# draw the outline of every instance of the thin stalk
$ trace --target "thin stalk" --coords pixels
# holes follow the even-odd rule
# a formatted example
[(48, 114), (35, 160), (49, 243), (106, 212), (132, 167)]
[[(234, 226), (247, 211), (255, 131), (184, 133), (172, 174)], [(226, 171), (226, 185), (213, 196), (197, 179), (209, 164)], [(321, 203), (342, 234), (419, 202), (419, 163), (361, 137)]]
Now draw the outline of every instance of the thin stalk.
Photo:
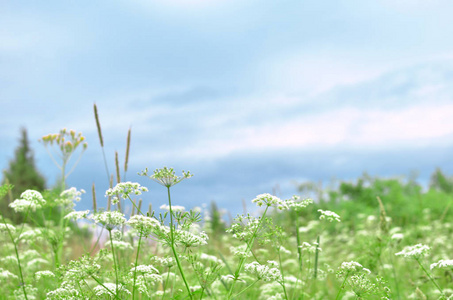
[(288, 297), (285, 284), (285, 279), (284, 272), (282, 267), (281, 254), (280, 248), (279, 247), (278, 252), (279, 264), (280, 272), (282, 276), (282, 283), (280, 283), (284, 291), (285, 297), (286, 300), (288, 300)]
[[(103, 287), (112, 295), (114, 295), (112, 296), (116, 299), (122, 300), (117, 296), (117, 293), (114, 293), (95, 277), (92, 275), (90, 275), (97, 283)], [(117, 288), (119, 286), (116, 286), (116, 290)]]
[(320, 237), (318, 234), (317, 240), (316, 251), (315, 251), (314, 274), (314, 279), (318, 278), (317, 277), (318, 269), (318, 265), (319, 249), (320, 241)]
[(242, 290), (237, 294), (233, 297), (235, 298), (237, 297), (246, 291), (254, 285), (260, 280), (258, 278), (257, 280), (253, 282), (253, 283)]
[(169, 280), (170, 270), (170, 268), (168, 268), (167, 274), (167, 278), (165, 282), (164, 281), (162, 287), (163, 289), (162, 300), (164, 299), (164, 296), (166, 292), (166, 287)]
[[(241, 257), (239, 265), (235, 273), (234, 280), (231, 285), (227, 298), (227, 299), (231, 299), (232, 294), (233, 292), (234, 286), (236, 282), (239, 277), (240, 272), (241, 272), (245, 262), (246, 257)], [(248, 243), (245, 252), (250, 251), (248, 250), (252, 247), (257, 234), (258, 230), (261, 226), (263, 220), (270, 206), (266, 206), (266, 208), (261, 218), (259, 223), (252, 236), (250, 243)]]
[(137, 267), (139, 254), (141, 243), (142, 236), (140, 233), (139, 238), (137, 252), (135, 262), (134, 274), (133, 289), (132, 299), (134, 300), (135, 298), (136, 279), (137, 269), (136, 269)]
[(345, 278), (341, 285), (339, 290), (336, 296), (335, 300), (338, 300), (341, 293), (345, 285), (347, 279), (349, 275), (349, 271), (345, 276)]
[(109, 234), (110, 240), (112, 251), (113, 260), (114, 264), (115, 274), (116, 282), (115, 295), (117, 295), (118, 289), (118, 271), (116, 259), (114, 248), (112, 236), (111, 232), (111, 228), (109, 231)]
[(190, 299), (193, 299), (192, 292), (191, 294), (190, 288), (186, 279), (178, 256), (177, 253), (175, 245), (174, 229), (173, 222), (173, 216), (171, 200), (170, 192), (170, 188), (171, 187), (167, 186), (168, 199), (169, 203), (170, 219), (170, 223), (171, 243), (171, 247), (179, 270), (189, 295)]
[[(14, 246), (16, 256), (18, 263), (19, 272), (21, 280), (21, 284), (25, 298), (27, 300), (28, 300), (27, 293), (26, 294), (25, 284), (24, 280), (18, 251), (16, 242), (15, 242), (11, 232), (7, 224), (5, 219), (4, 219), (3, 215), (1, 215), (3, 222), (4, 223), (9, 235), (12, 242)], [(30, 208), (27, 211), (27, 215), (28, 217), (28, 212)], [(26, 220), (27, 216), (25, 219)]]
[(440, 292), (442, 296), (446, 297), (443, 291), (434, 279), (421, 263), (419, 259), (417, 258), (414, 259), (418, 262), (418, 263), (422, 269), (426, 274), (428, 277)]

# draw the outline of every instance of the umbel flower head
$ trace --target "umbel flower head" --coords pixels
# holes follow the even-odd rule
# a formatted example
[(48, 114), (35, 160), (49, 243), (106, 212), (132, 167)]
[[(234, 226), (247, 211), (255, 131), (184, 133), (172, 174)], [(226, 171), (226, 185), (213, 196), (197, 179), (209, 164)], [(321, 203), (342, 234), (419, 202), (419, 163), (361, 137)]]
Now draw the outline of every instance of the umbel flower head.
[(20, 199), (17, 199), (9, 205), (10, 207), (14, 209), (15, 212), (25, 212), (29, 209), (33, 210), (34, 212), (37, 208), (41, 208), (46, 202), (43, 197), (38, 191), (32, 190), (26, 190), (21, 194)]
[(148, 177), (160, 184), (168, 188), (178, 183), (187, 178), (189, 178), (193, 176), (194, 175), (189, 172), (182, 171), (182, 176), (177, 176), (173, 168), (169, 168), (165, 167), (164, 168), (155, 170), (153, 175), (149, 176), (148, 174), (148, 170), (147, 168), (139, 174), (139, 175)]
[(403, 250), (395, 254), (397, 256), (402, 256), (406, 258), (413, 258), (418, 259), (421, 257), (425, 256), (429, 253), (430, 249), (430, 247), (426, 245), (418, 244), (414, 245), (405, 247)]

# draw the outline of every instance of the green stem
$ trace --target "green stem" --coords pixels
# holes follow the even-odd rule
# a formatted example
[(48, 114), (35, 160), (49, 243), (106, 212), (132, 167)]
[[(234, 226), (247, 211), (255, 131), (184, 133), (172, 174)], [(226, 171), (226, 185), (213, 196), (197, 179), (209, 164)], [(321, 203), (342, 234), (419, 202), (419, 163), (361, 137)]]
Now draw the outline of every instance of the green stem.
[(346, 272), (345, 278), (336, 296), (335, 300), (338, 300), (341, 293), (345, 285), (347, 279), (349, 275), (349, 271), (347, 274)]
[[(90, 275), (98, 284), (105, 288), (108, 292), (112, 294), (115, 299), (119, 299), (120, 300), (116, 293), (115, 293), (108, 288), (95, 277), (92, 275)], [(116, 289), (118, 288), (116, 285)]]
[(184, 274), (181, 263), (177, 254), (175, 243), (174, 229), (173, 220), (172, 204), (171, 203), (170, 188), (171, 187), (167, 186), (168, 199), (169, 203), (170, 219), (170, 223), (171, 243), (171, 247), (179, 270), (189, 295), (189, 299), (193, 299), (192, 292), (191, 294), (190, 288)]
[(317, 241), (316, 249), (315, 253), (314, 274), (314, 279), (318, 278), (317, 277), (318, 269), (318, 265), (319, 249), (320, 241), (320, 237), (318, 234)]
[[(25, 284), (24, 280), (18, 251), (16, 242), (15, 242), (11, 232), (7, 224), (5, 219), (4, 219), (3, 215), (1, 215), (3, 222), (4, 223), (9, 235), (12, 242), (14, 246), (16, 256), (18, 263), (19, 272), (21, 280), (21, 284), (25, 298), (27, 300), (28, 300), (27, 293), (26, 294)], [(30, 208), (27, 211), (27, 215), (28, 217), (28, 212)], [(24, 223), (25, 223), (27, 216), (24, 221)]]
[(445, 295), (443, 291), (434, 279), (421, 263), (419, 259), (417, 258), (415, 258), (415, 259), (426, 274), (428, 277), (440, 292), (442, 296), (446, 297), (445, 296)]
[(141, 243), (142, 235), (140, 234), (139, 236), (138, 247), (135, 262), (134, 274), (133, 289), (132, 299), (134, 300), (135, 298), (136, 279), (137, 267), (139, 254)]
[[(231, 299), (232, 294), (233, 292), (234, 286), (236, 282), (239, 277), (239, 275), (242, 270), (243, 269), (246, 257), (242, 257), (240, 261), (239, 265), (235, 273), (234, 280), (231, 285), (227, 298), (228, 300)], [(245, 252), (249, 251), (249, 250), (253, 245), (257, 233), (268, 210), (269, 206), (266, 206), (266, 208), (260, 220), (258, 225), (253, 234), (250, 243), (248, 243)]]
[(233, 297), (235, 298), (237, 297), (246, 291), (254, 285), (260, 280), (258, 278), (257, 280), (253, 282), (253, 283), (242, 290), (237, 294)]
[(116, 282), (115, 295), (117, 295), (118, 289), (118, 271), (116, 259), (114, 248), (112, 236), (111, 229), (109, 229), (109, 234), (110, 240), (112, 251), (113, 260), (114, 264), (115, 274)]
[(278, 252), (279, 264), (280, 272), (282, 276), (282, 283), (280, 283), (284, 291), (285, 297), (286, 300), (288, 300), (288, 297), (285, 284), (285, 279), (284, 272), (282, 267), (281, 254), (280, 248), (279, 247)]

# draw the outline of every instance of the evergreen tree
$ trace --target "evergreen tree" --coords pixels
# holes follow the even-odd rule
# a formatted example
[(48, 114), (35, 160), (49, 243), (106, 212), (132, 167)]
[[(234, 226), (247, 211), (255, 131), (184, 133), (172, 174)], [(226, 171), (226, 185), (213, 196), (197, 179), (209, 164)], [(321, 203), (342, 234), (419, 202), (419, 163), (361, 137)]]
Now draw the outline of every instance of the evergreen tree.
[(19, 146), (15, 151), (15, 158), (9, 162), (9, 168), (3, 172), (4, 177), (2, 181), (2, 184), (8, 183), (14, 185), (14, 186), (10, 193), (1, 199), (0, 204), (0, 209), (4, 216), (18, 222), (18, 214), (15, 214), (9, 209), (8, 204), (12, 201), (20, 197), (21, 193), (28, 189), (32, 189), (42, 192), (45, 188), (45, 178), (37, 171), (34, 160), (33, 152), (29, 145), (26, 128), (21, 128), (21, 137)]

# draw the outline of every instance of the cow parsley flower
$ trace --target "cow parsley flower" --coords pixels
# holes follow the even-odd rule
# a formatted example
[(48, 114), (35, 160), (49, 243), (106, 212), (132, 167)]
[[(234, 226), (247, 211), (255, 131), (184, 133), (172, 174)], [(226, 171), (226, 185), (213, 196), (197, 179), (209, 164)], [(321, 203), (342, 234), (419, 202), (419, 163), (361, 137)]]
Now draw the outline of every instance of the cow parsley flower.
[(35, 273), (35, 276), (36, 280), (40, 280), (42, 278), (54, 278), (55, 276), (56, 275), (52, 272), (48, 270), (42, 270), (44, 271), (39, 271)]
[(162, 225), (155, 219), (147, 216), (139, 215), (133, 215), (127, 222), (127, 224), (133, 228), (137, 231), (138, 231), (141, 236), (146, 236), (150, 235), (154, 228), (159, 227)]
[(362, 271), (368, 274), (372, 273), (371, 272), (369, 269), (365, 268), (359, 263), (354, 261), (349, 261), (351, 262), (344, 262), (341, 264), (337, 273), (337, 277), (341, 277), (345, 274), (355, 273), (358, 272), (362, 272)]
[(175, 185), (185, 179), (189, 178), (193, 176), (194, 175), (189, 172), (182, 171), (182, 176), (177, 176), (173, 168), (169, 168), (165, 167), (164, 168), (155, 170), (153, 175), (149, 176), (148, 175), (148, 169), (146, 169), (140, 173), (139, 174), (139, 175), (148, 177), (160, 184), (168, 188)]
[(118, 211), (106, 211), (104, 212), (95, 214), (90, 217), (96, 222), (94, 223), (100, 223), (105, 226), (108, 230), (112, 230), (115, 226), (120, 226), (126, 223), (126, 218), (125, 220), (124, 214)]
[(281, 282), (282, 280), (282, 276), (279, 269), (278, 270), (278, 265), (276, 262), (272, 261), (268, 261), (268, 265), (262, 265), (255, 261), (255, 262), (250, 263), (245, 265), (245, 271), (250, 273), (256, 276), (258, 280), (269, 281), (274, 281)]
[(300, 197), (298, 196), (294, 196), (290, 199), (286, 200), (286, 205), (291, 209), (296, 210), (294, 211), (299, 211), (308, 206), (308, 205), (313, 203), (313, 200), (311, 199), (306, 199), (300, 200)]
[(0, 223), (0, 232), (6, 232), (11, 231), (9, 232), (13, 233), (17, 230), (16, 229), (13, 225), (6, 223), (7, 224), (3, 223)]
[(435, 268), (444, 269), (453, 269), (453, 260), (441, 260), (436, 263), (431, 264), (430, 268), (431, 270)]
[(77, 220), (87, 218), (88, 215), (90, 211), (88, 210), (84, 211), (73, 211), (67, 214), (64, 218), (64, 219), (68, 219)]
[(60, 194), (60, 198), (56, 199), (55, 202), (61, 205), (66, 206), (73, 206), (76, 204), (73, 202), (79, 202), (81, 199), (81, 195), (86, 191), (82, 189), (78, 190), (74, 187), (72, 187), (66, 190), (65, 190)]
[(2, 268), (0, 268), (0, 282), (3, 281), (7, 281), (7, 282), (11, 280), (12, 279), (18, 279), (18, 276), (17, 276), (9, 271)]
[(395, 254), (396, 256), (400, 256), (400, 255), (406, 258), (413, 258), (418, 259), (421, 257), (425, 256), (429, 253), (430, 249), (430, 247), (426, 245), (418, 244), (417, 245), (405, 247), (403, 250)]
[(191, 247), (205, 245), (207, 244), (208, 236), (205, 232), (200, 232), (198, 235), (188, 231), (182, 230), (177, 230), (175, 233), (175, 242), (183, 245), (186, 247)]
[(36, 211), (36, 209), (41, 208), (46, 202), (43, 197), (38, 191), (32, 190), (26, 190), (21, 194), (20, 199), (17, 199), (8, 205), (16, 212), (25, 212), (29, 210)]
[(289, 208), (286, 202), (277, 197), (267, 193), (263, 194), (261, 194), (257, 195), (255, 199), (252, 200), (252, 203), (256, 203), (258, 207), (260, 207), (264, 205), (269, 206), (267, 207), (273, 206), (279, 209), (280, 210), (285, 210)]
[(322, 213), (321, 214), (319, 218), (320, 220), (324, 220), (325, 219), (329, 221), (330, 222), (336, 221), (341, 223), (340, 216), (333, 212), (332, 211), (324, 210), (319, 209), (318, 212)]
[(53, 299), (58, 300), (62, 299), (69, 300), (76, 300), (80, 299), (80, 297), (79, 293), (75, 287), (69, 283), (67, 282), (63, 282), (60, 287), (54, 290), (49, 292), (46, 294), (47, 298), (45, 298), (51, 300)]
[(122, 182), (118, 183), (115, 187), (111, 188), (109, 188), (106, 192), (106, 196), (113, 196), (113, 202), (114, 204), (118, 202), (118, 200), (117, 195), (118, 195), (125, 199), (130, 197), (131, 193), (132, 194), (137, 196), (142, 194), (142, 192), (148, 192), (148, 188), (145, 187), (140, 185), (139, 183), (133, 182), (127, 181), (129, 182)]

